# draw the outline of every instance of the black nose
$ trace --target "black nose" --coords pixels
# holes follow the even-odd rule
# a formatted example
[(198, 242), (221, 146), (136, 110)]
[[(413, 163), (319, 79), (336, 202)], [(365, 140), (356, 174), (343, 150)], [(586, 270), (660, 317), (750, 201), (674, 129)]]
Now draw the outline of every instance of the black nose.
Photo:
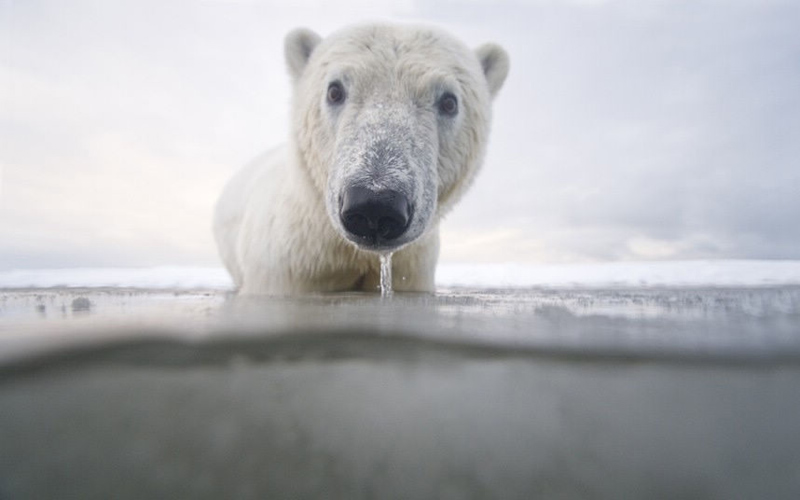
[(344, 193), (340, 215), (341, 220), (346, 230), (355, 235), (375, 243), (379, 240), (387, 241), (396, 239), (406, 231), (409, 219), (409, 205), (406, 196), (396, 191), (391, 190), (373, 191), (364, 187), (357, 186), (346, 189)]

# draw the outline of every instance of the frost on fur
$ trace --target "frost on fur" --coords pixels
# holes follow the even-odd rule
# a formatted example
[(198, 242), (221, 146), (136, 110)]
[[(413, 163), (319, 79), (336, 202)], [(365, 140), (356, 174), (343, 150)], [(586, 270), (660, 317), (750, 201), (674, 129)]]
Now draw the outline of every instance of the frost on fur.
[(295, 29), (285, 38), (285, 59), (294, 87), (291, 134), (287, 145), (275, 149), (244, 168), (228, 183), (216, 207), (214, 230), (220, 254), (241, 293), (293, 294), (316, 291), (377, 290), (379, 275), (378, 252), (394, 252), (392, 263), (396, 291), (432, 291), (438, 250), (438, 225), (441, 218), (465, 192), (481, 165), (487, 144), (492, 101), (505, 81), (509, 69), (508, 54), (497, 44), (486, 44), (473, 51), (447, 33), (428, 27), (369, 24), (347, 28), (323, 38), (308, 29)]

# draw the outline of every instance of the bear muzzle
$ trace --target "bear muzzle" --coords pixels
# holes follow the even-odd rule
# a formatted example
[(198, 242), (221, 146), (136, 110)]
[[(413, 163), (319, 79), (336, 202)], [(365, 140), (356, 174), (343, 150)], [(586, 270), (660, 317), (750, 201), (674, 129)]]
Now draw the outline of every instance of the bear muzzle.
[(360, 246), (364, 246), (371, 249), (390, 249), (400, 244), (399, 238), (407, 231), (411, 217), (412, 209), (407, 197), (402, 193), (394, 190), (384, 189), (377, 192), (362, 186), (352, 186), (345, 189), (342, 199), (340, 213), (340, 219), (351, 240)]

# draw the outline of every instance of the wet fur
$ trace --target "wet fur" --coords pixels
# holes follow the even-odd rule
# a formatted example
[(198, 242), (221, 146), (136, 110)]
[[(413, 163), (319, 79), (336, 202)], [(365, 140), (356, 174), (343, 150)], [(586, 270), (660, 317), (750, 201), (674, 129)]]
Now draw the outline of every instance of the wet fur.
[[(216, 207), (214, 230), (220, 254), (241, 293), (291, 294), (320, 291), (377, 290), (379, 281), (379, 259), (374, 252), (361, 249), (349, 241), (338, 217), (342, 192), (348, 185), (359, 184), (378, 189), (394, 189), (406, 195), (414, 209), (408, 230), (399, 241), (392, 261), (395, 291), (432, 291), (439, 247), (438, 222), (469, 187), (482, 162), (489, 132), (492, 99), (505, 81), (509, 60), (501, 47), (489, 43), (473, 51), (448, 34), (435, 28), (400, 25), (364, 25), (345, 29), (323, 39), (305, 28), (293, 31), (286, 38), (286, 61), (294, 86), (292, 133), (288, 144), (270, 152), (239, 172), (227, 185)], [(446, 118), (437, 113), (436, 102), (444, 92), (453, 92), (459, 100), (459, 114)], [(342, 106), (330, 106), (325, 97), (330, 81), (342, 81), (347, 97)]]

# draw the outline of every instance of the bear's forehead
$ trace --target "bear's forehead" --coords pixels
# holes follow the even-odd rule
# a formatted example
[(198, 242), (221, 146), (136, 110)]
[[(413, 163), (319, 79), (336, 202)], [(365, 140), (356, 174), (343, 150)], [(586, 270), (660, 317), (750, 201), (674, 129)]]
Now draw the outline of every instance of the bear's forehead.
[(472, 70), (477, 61), (471, 51), (459, 41), (448, 34), (431, 29), (421, 28), (375, 25), (352, 28), (332, 35), (324, 42), (319, 55), (318, 62), (326, 70), (333, 69), (348, 70), (354, 72), (379, 72), (448, 73), (454, 75)]

